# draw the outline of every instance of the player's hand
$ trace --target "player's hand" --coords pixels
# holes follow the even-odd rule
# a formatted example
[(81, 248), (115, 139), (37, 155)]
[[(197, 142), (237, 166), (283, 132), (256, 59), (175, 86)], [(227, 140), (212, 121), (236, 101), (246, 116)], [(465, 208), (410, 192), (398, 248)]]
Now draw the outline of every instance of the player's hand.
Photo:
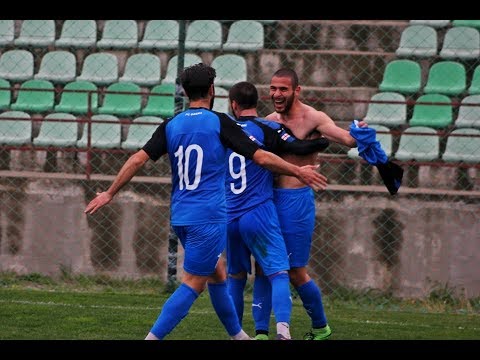
[(365, 127), (368, 127), (368, 123), (362, 120), (360, 122), (359, 120), (357, 126), (361, 128)]
[(300, 167), (300, 172), (299, 179), (314, 190), (317, 191), (321, 190), (325, 190), (327, 185), (327, 178), (323, 175), (317, 172), (319, 165), (308, 165)]
[(113, 197), (107, 192), (99, 192), (101, 193), (97, 193), (95, 198), (88, 204), (84, 212), (84, 213), (88, 214), (92, 214), (102, 207), (107, 204), (111, 201)]

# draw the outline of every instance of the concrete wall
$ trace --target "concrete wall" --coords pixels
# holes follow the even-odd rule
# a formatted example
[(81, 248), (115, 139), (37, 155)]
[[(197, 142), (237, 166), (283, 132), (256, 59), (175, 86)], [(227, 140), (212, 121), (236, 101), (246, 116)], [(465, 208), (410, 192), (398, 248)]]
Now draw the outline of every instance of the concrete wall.
[[(400, 195), (394, 199), (385, 194), (351, 194), (347, 192), (332, 191), (317, 195), (317, 225), (313, 241), (311, 266), (312, 274), (327, 293), (338, 286), (354, 289), (377, 289), (401, 297), (422, 297), (428, 295), (435, 283), (446, 285), (461, 291), (469, 297), (480, 297), (480, 207), (478, 199), (451, 198), (423, 200), (421, 195)], [(36, 272), (49, 275), (58, 275), (62, 270), (76, 274), (106, 274), (118, 277), (136, 278), (151, 275), (167, 279), (168, 238), (169, 228), (169, 190), (150, 188), (152, 196), (129, 186), (116, 197), (113, 203), (93, 216), (86, 216), (82, 211), (98, 189), (84, 181), (17, 179), (0, 186), (0, 271), (14, 271), (18, 273)], [(181, 269), (183, 253), (180, 249), (178, 265)]]

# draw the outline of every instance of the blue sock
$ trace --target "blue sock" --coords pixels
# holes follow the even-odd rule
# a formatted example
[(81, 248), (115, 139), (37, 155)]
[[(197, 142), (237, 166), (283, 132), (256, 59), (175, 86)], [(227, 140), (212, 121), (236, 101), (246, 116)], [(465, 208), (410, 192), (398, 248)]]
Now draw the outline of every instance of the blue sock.
[(187, 285), (182, 283), (170, 297), (166, 301), (159, 316), (153, 326), (150, 332), (154, 334), (157, 338), (162, 339), (172, 331), (188, 313), (190, 308), (198, 297), (196, 291)]
[(327, 321), (323, 306), (321, 292), (319, 287), (315, 284), (313, 280), (311, 280), (296, 289), (303, 303), (304, 308), (307, 310), (307, 314), (311, 317), (312, 323), (312, 328), (320, 328), (326, 326)]
[(230, 295), (228, 294), (226, 282), (214, 284), (209, 283), (208, 286), (211, 302), (220, 320), (231, 337), (239, 333), (242, 329), (240, 325), (233, 301)]
[(272, 287), (268, 278), (264, 275), (255, 275), (254, 285), (253, 290), (252, 311), (252, 315), (255, 323), (255, 330), (258, 331), (259, 330), (269, 332), (270, 315), (272, 307)]
[(285, 322), (290, 324), (292, 308), (292, 302), (290, 296), (291, 296), (289, 278), (288, 274), (285, 272), (277, 273), (269, 277), (271, 282), (272, 294), (272, 306), (275, 316), (277, 322)]
[(241, 325), (243, 320), (244, 306), (244, 291), (246, 284), (247, 279), (245, 278), (237, 279), (239, 278), (228, 277), (227, 284), (228, 292), (232, 298), (240, 324)]

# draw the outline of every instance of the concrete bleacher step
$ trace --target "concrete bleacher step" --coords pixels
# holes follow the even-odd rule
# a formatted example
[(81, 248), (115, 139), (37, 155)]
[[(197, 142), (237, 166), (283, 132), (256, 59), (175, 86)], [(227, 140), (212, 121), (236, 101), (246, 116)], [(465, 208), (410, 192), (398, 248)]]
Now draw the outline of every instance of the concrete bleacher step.
[(326, 50), (274, 50), (264, 49), (251, 54), (244, 54), (247, 61), (248, 77), (249, 81), (262, 84), (269, 83), (273, 72), (282, 67), (290, 67), (296, 70), (301, 85), (305, 86), (328, 87), (377, 87), (382, 79), (385, 66), (395, 58), (395, 53), (377, 52)]
[(288, 49), (326, 49), (349, 50), (372, 51), (383, 51), (390, 52), (395, 51), (398, 45), (401, 33), (404, 28), (408, 26), (408, 20), (281, 20), (272, 25), (266, 26), (265, 42), (269, 48)]

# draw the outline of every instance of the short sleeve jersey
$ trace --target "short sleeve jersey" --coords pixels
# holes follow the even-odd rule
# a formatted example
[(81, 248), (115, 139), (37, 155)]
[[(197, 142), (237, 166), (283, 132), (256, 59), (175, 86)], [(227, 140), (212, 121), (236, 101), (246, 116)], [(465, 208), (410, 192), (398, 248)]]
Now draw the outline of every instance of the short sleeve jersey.
[(168, 152), (172, 174), (171, 211), (171, 225), (189, 225), (226, 222), (225, 176), (226, 178), (225, 164), (227, 157), (227, 149), (231, 148), (248, 159), (252, 159), (259, 146), (246, 135), (238, 125), (225, 114), (212, 111), (205, 108), (191, 108), (178, 114), (174, 117), (164, 122), (156, 129), (151, 138), (142, 148), (154, 162)]

